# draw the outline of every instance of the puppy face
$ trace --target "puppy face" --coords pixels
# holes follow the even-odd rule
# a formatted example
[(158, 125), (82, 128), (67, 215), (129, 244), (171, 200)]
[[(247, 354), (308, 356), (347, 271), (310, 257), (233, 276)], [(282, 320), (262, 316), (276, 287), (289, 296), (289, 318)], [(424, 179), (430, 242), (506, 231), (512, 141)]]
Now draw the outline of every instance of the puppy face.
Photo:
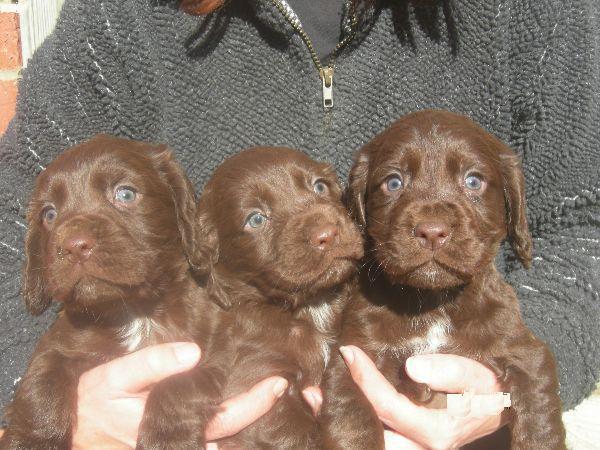
[(149, 301), (160, 296), (178, 276), (186, 262), (185, 255), (193, 240), (192, 223), (195, 207), (193, 188), (166, 148), (100, 135), (63, 153), (38, 177), (28, 212), (27, 259), (24, 272), (24, 298), (32, 313), (41, 313), (53, 299), (65, 303), (65, 307), (92, 313), (114, 306), (113, 302), (119, 302), (121, 311), (130, 302), (143, 298)]
[(460, 285), (470, 281), (475, 274), (492, 261), (502, 239), (509, 233), (518, 255), (526, 266), (531, 260), (531, 242), (525, 217), (523, 179), (516, 156), (508, 147), (466, 117), (443, 111), (422, 111), (400, 119), (363, 148), (351, 173), (349, 197), (353, 213), (364, 226), (371, 241), (373, 256), (391, 281), (421, 288), (439, 289)]
[(329, 165), (315, 162), (301, 152), (283, 148), (255, 148), (243, 152), (225, 161), (216, 171), (206, 187), (199, 204), (198, 219), (202, 234), (209, 236), (207, 251), (213, 258), (212, 267), (206, 270), (220, 273), (222, 277), (236, 277), (257, 288), (269, 298), (302, 292), (310, 293), (329, 288), (346, 280), (354, 273), (356, 263), (362, 254), (362, 242), (359, 233), (341, 202), (341, 190), (334, 172)]

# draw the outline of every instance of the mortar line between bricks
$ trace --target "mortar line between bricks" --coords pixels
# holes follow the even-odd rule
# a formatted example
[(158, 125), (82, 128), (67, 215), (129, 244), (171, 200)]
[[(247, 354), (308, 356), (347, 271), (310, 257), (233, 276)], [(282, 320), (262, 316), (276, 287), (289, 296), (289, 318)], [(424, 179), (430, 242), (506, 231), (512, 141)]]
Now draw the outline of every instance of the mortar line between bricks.
[(0, 81), (9, 81), (18, 80), (20, 77), (20, 70), (0, 70)]
[(22, 5), (9, 3), (0, 3), (0, 13), (19, 13), (24, 9)]

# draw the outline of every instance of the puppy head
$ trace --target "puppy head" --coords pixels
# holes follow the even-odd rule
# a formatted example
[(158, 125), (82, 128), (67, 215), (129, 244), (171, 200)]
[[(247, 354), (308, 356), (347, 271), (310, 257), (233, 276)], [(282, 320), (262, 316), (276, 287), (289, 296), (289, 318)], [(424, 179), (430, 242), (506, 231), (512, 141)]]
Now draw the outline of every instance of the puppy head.
[(205, 189), (199, 203), (197, 220), (200, 230), (198, 234), (203, 236), (201, 253), (208, 262), (202, 269), (212, 287), (213, 296), (225, 307), (231, 302), (222, 288), (233, 277), (259, 290), (261, 294), (271, 299), (283, 299), (297, 306), (303, 298), (346, 281), (355, 271), (355, 265), (362, 255), (362, 243), (360, 235), (341, 202), (341, 191), (333, 169), (329, 165), (316, 162), (301, 152), (285, 148), (252, 148), (227, 159), (215, 172)]
[(374, 257), (391, 281), (420, 288), (439, 289), (464, 284), (493, 260), (502, 239), (508, 234), (519, 259), (527, 267), (531, 260), (531, 241), (525, 216), (524, 182), (517, 157), (507, 146), (466, 117), (449, 112), (428, 110), (411, 114), (400, 119), (365, 146), (359, 153), (351, 173), (347, 199), (352, 214), (368, 234)]
[(64, 302), (65, 308), (93, 314), (116, 308), (127, 308), (131, 302), (157, 299), (187, 269), (186, 256), (193, 264), (195, 199), (193, 188), (167, 148), (103, 135), (99, 135), (64, 152), (38, 177), (29, 207), (23, 294), (28, 310), (37, 315), (48, 307), (52, 299)]

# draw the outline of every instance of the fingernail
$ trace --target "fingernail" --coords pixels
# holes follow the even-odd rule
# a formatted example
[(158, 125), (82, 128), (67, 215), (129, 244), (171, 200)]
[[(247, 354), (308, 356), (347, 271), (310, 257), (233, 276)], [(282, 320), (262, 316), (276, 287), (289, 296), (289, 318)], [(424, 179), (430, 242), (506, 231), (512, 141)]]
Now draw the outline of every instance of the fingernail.
[(200, 358), (200, 351), (199, 347), (195, 344), (191, 343), (181, 343), (175, 345), (173, 349), (176, 358), (179, 364), (187, 366), (197, 363)]
[(321, 405), (323, 402), (322, 391), (317, 391), (319, 392), (312, 392), (312, 394), (315, 400), (317, 405)]
[(343, 346), (339, 348), (339, 350), (343, 357), (347, 365), (352, 365), (354, 361), (354, 354), (352, 350), (348, 347)]
[(288, 381), (285, 379), (280, 379), (274, 384), (273, 388), (273, 392), (276, 397), (279, 398), (283, 395), (288, 385)]
[(415, 356), (407, 359), (406, 364), (406, 368), (408, 372), (410, 377), (415, 381), (425, 383), (430, 381), (432, 367), (432, 363), (429, 359), (422, 357)]
[(311, 409), (315, 409), (317, 404), (315, 395), (312, 392), (308, 391), (303, 391), (302, 394), (305, 400), (311, 407)]

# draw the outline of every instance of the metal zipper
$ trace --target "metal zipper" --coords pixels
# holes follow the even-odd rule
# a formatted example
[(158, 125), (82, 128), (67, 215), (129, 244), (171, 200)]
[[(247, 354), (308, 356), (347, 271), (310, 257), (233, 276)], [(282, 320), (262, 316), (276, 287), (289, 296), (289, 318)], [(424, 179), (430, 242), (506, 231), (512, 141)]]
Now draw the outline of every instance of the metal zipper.
[(303, 29), (297, 16), (293, 15), (290, 7), (285, 7), (281, 0), (271, 0), (272, 2), (301, 38), (305, 44), (309, 51), (314, 64), (317, 69), (322, 82), (323, 104), (324, 109), (329, 109), (333, 107), (333, 84), (334, 64), (336, 58), (344, 47), (354, 39), (357, 31), (357, 21), (354, 0), (349, 0), (348, 10), (351, 22), (351, 32), (338, 43), (330, 56), (328, 64), (324, 67), (316, 52), (310, 39)]

